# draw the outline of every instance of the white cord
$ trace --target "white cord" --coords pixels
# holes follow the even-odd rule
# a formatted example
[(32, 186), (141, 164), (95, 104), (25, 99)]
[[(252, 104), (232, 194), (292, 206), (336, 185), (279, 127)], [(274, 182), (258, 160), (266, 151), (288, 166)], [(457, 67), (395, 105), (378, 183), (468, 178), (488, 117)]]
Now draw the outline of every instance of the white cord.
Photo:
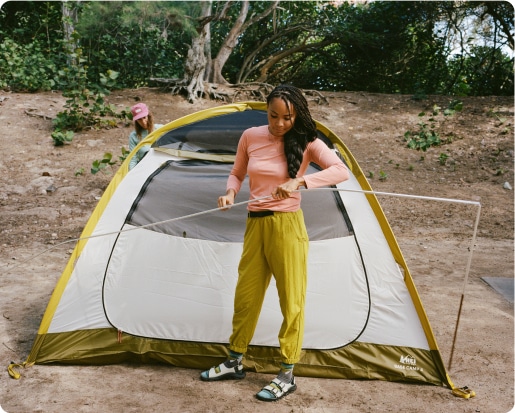
[[(165, 223), (177, 221), (194, 217), (248, 204), (271, 198), (272, 195), (262, 197), (233, 204), (227, 207), (219, 207), (179, 217), (169, 219), (140, 226), (101, 234), (92, 235), (85, 237), (70, 239), (56, 244), (49, 248), (22, 261), (11, 267), (5, 266), (7, 269), (7, 273), (29, 261), (54, 249), (62, 245), (72, 242), (77, 242), (94, 238), (120, 234), (121, 233), (151, 227)], [(444, 198), (440, 198), (414, 195), (372, 191), (337, 188), (308, 188), (294, 191), (295, 192), (318, 191), (343, 192), (350, 192), (368, 194), (410, 198), (436, 201), (449, 202), (478, 205), (480, 208), (480, 203), (475, 201), (470, 201)], [(475, 240), (479, 216), (478, 212), (474, 233), (473, 240)], [(469, 268), (467, 268), (467, 279), (468, 273)]]

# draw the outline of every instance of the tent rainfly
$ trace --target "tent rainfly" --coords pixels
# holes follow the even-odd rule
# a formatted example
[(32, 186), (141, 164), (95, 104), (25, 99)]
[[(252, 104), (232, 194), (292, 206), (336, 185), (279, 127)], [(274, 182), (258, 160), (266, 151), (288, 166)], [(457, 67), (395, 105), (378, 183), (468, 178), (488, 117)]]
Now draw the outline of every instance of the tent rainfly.
[[(139, 164), (129, 172), (128, 164), (138, 147), (127, 158), (113, 178), (84, 229), (50, 299), (31, 351), (23, 366), (35, 363), (106, 364), (128, 361), (168, 363), (175, 366), (204, 369), (223, 361), (228, 353), (234, 292), (246, 218), (246, 201), (222, 212), (215, 208), (217, 197), (224, 192), (239, 138), (245, 128), (266, 124), (266, 104), (259, 102), (245, 102), (203, 110), (173, 121), (148, 136), (140, 145), (152, 143), (152, 148)], [(378, 201), (371, 191), (369, 184), (355, 159), (340, 138), (317, 121), (319, 137), (345, 161), (351, 172), (350, 180), (324, 191), (302, 191), (302, 206), (310, 239), (304, 346), (301, 358), (294, 371), (300, 376), (357, 379), (370, 379), (431, 384), (453, 388), (421, 301), (402, 253)], [(254, 338), (243, 362), (247, 370), (275, 374), (279, 359), (277, 334), (281, 319), (273, 280), (267, 293)], [(249, 200), (244, 185), (237, 201)]]

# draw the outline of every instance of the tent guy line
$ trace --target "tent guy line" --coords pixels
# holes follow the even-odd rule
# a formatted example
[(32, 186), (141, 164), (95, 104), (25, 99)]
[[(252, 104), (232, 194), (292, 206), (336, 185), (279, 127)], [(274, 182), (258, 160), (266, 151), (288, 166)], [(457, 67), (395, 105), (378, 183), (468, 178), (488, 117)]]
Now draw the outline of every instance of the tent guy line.
[[(470, 201), (457, 199), (423, 196), (399, 193), (381, 192), (369, 190), (359, 190), (339, 188), (307, 188), (294, 191), (295, 192), (320, 191), (361, 193), (365, 194), (407, 198), (461, 204), (474, 205), (478, 207), (469, 254), (468, 260), (465, 273), (462, 292), (457, 317), (448, 366), (450, 372), (452, 363), (464, 298), (466, 286), (468, 282), (470, 269), (480, 215), (481, 205), (479, 201)], [(67, 240), (56, 244), (49, 248), (22, 261), (10, 268), (6, 267), (6, 274), (28, 262), (62, 245), (72, 242), (77, 242), (106, 236), (117, 235), (121, 233), (150, 227), (170, 222), (178, 221), (198, 216), (228, 209), (252, 203), (271, 198), (272, 195), (267, 196), (240, 202), (227, 207), (218, 207), (178, 217), (151, 223), (118, 231), (115, 231)]]
[(470, 201), (457, 199), (447, 198), (432, 197), (398, 193), (380, 192), (376, 191), (358, 190), (347, 189), (337, 188), (313, 188), (309, 189), (298, 190), (297, 192), (314, 191), (324, 191), (353, 192), (367, 194), (380, 195), (384, 195), (396, 197), (400, 197), (416, 199), (430, 200), (453, 203), (457, 203), (473, 205), (480, 206), (480, 202), (476, 201)]
[(127, 232), (146, 228), (170, 222), (178, 221), (222, 210), (255, 202), (273, 197), (270, 195), (268, 196), (262, 197), (233, 204), (229, 207), (225, 207), (221, 208), (219, 207), (190, 214), (178, 217), (151, 223), (127, 229), (92, 235), (85, 237), (74, 238), (64, 241), (58, 243), (49, 248), (29, 257), (10, 268), (6, 264), (7, 270), (6, 274), (24, 264), (62, 245), (72, 242), (77, 242), (95, 238), (98, 238), (106, 236), (116, 235)]
[[(295, 191), (295, 192), (318, 191), (343, 192), (350, 192), (377, 195), (381, 195), (434, 201), (475, 205), (478, 207), (471, 245), (469, 249), (469, 255), (465, 273), (463, 286), (456, 323), (448, 366), (448, 369), (451, 370), (453, 356), (465, 293), (466, 286), (468, 282), (469, 274), (476, 237), (480, 214), (481, 206), (480, 202), (446, 198), (431, 197), (406, 194), (360, 190), (356, 190), (339, 188), (308, 188)], [(72, 239), (61, 242), (45, 250), (22, 261), (16, 265), (7, 269), (6, 274), (28, 262), (60, 246), (70, 242), (77, 242), (100, 237), (113, 235), (117, 235), (121, 233), (150, 227), (170, 222), (177, 221), (215, 212), (226, 210), (226, 206), (222, 208), (219, 207), (179, 217), (169, 219), (123, 230), (93, 235), (86, 237)], [(236, 207), (260, 201), (264, 199), (270, 199), (272, 195), (262, 197), (233, 204), (229, 208)]]
[[(132, 231), (190, 218), (206, 214), (224, 210), (252, 203), (271, 198), (272, 195), (262, 197), (236, 203), (228, 207), (218, 207), (178, 217), (151, 223), (136, 227), (123, 230), (110, 232), (83, 237), (75, 238), (60, 242), (47, 249), (37, 253), (9, 268), (9, 264), (3, 267), (6, 268), (6, 274), (32, 260), (53, 250), (58, 247), (71, 242), (77, 242), (95, 238), (120, 234), (120, 233)], [(479, 215), (481, 205), (480, 202), (446, 198), (431, 197), (397, 193), (382, 192), (362, 190), (357, 190), (338, 188), (309, 188), (293, 191), (295, 192), (318, 191), (343, 192), (350, 192), (377, 195), (384, 195), (389, 196), (445, 202), (467, 204), (478, 206), (478, 212), (476, 220), (472, 246), (473, 247), (475, 242), (477, 227), (479, 219)], [(470, 261), (467, 267), (469, 269)], [(472, 252), (472, 248), (469, 250)]]

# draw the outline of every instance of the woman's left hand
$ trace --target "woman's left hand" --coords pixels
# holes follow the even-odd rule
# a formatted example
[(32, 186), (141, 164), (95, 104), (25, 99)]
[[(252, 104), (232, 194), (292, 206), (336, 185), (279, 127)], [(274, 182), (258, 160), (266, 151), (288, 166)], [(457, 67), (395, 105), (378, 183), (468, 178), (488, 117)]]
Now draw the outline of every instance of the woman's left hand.
[(305, 180), (302, 178), (294, 178), (296, 179), (291, 179), (275, 188), (272, 192), (272, 197), (275, 199), (285, 199), (290, 197), (293, 192), (297, 190), (301, 186), (305, 186)]

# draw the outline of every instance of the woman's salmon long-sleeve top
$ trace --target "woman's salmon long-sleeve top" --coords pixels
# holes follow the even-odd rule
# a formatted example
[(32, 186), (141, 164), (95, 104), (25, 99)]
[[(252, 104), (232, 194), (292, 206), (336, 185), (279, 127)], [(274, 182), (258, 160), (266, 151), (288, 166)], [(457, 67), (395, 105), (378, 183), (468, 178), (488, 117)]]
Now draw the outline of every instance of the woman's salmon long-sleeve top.
[[(283, 138), (272, 135), (268, 129), (268, 125), (250, 128), (244, 131), (239, 142), (233, 168), (228, 179), (226, 189), (233, 189), (237, 195), (244, 180), (248, 174), (251, 200), (269, 196), (276, 187), (288, 181), (287, 162), (284, 153), (284, 143)], [(349, 172), (346, 166), (338, 156), (321, 139), (316, 139), (307, 145), (297, 177), (303, 177), (307, 188), (316, 188), (336, 184), (348, 179)], [(268, 210), (286, 212), (294, 212), (300, 208), (301, 197), (300, 192), (293, 192), (289, 198), (278, 200), (271, 197), (249, 203), (247, 209), (253, 211)], [(323, 169), (311, 174), (304, 175), (311, 161)]]

